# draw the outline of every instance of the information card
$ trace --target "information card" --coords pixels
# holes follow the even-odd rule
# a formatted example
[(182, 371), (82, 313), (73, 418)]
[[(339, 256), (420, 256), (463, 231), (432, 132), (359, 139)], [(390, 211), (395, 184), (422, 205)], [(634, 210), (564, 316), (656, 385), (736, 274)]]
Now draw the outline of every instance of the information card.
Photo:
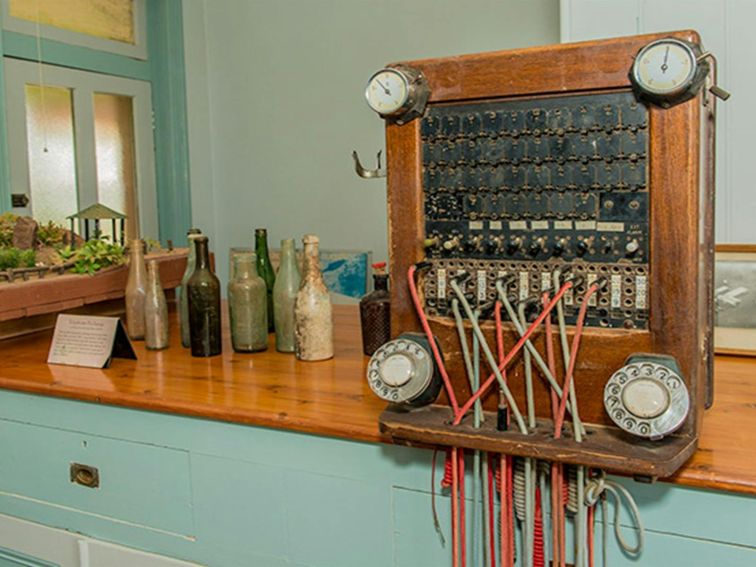
[(98, 368), (107, 368), (110, 364), (112, 358), (136, 359), (136, 355), (130, 342), (124, 327), (120, 319), (116, 317), (87, 316), (60, 314), (57, 319), (47, 363), (52, 364), (57, 364)]

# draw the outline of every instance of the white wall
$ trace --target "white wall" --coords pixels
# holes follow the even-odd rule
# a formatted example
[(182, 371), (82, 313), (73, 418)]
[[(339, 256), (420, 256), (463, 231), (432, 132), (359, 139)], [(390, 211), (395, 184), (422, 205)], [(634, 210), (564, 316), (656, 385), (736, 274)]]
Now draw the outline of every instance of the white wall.
[(323, 248), (373, 249), (375, 261), (387, 258), (387, 238), (385, 181), (360, 179), (354, 174), (350, 153), (356, 148), (367, 164), (374, 163), (375, 153), (383, 147), (383, 122), (369, 110), (363, 99), (364, 84), (371, 72), (388, 62), (558, 42), (558, 0), (185, 0), (184, 7), (193, 216), (195, 224), (210, 234), (212, 247), (218, 254), (220, 274), (225, 275), (228, 247), (251, 244), (254, 227), (267, 226), (273, 246), (282, 238), (314, 232), (320, 235)]
[(642, 33), (661, 32), (682, 29), (695, 29), (700, 33), (704, 47), (716, 55), (719, 62), (718, 78), (720, 85), (733, 93), (731, 99), (725, 103), (718, 103), (716, 236), (717, 242), (742, 243), (756, 243), (756, 192), (753, 187), (756, 176), (756, 162), (751, 153), (754, 143), (753, 133), (756, 129), (756, 114), (753, 110), (752, 100), (756, 87), (756, 38), (752, 25), (756, 19), (756, 0), (561, 0), (562, 23), (561, 32), (563, 41), (577, 41)]

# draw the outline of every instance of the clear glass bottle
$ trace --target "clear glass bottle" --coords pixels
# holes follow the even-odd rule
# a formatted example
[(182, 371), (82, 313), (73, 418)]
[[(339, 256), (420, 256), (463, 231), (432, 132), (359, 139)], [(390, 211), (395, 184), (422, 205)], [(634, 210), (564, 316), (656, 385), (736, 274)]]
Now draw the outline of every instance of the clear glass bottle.
[(202, 235), (201, 230), (192, 227), (187, 233), (188, 248), (187, 265), (181, 281), (180, 287), (178, 291), (179, 295), (179, 314), (181, 337), (181, 343), (184, 348), (190, 348), (190, 333), (188, 303), (188, 296), (186, 292), (186, 284), (194, 271), (196, 263), (196, 253), (194, 241), (197, 235)]
[(267, 289), (268, 313), (268, 331), (272, 332), (274, 328), (273, 291), (275, 280), (275, 273), (269, 257), (267, 237), (267, 229), (263, 228), (259, 228), (255, 230), (255, 250), (257, 257), (257, 270), (260, 277), (265, 281)]
[(228, 283), (228, 299), (232, 344), (235, 352), (254, 352), (266, 350), (268, 346), (267, 318), (267, 289), (264, 281), (257, 273), (255, 254), (238, 253), (234, 257), (234, 280)]
[(145, 302), (145, 344), (147, 349), (154, 350), (166, 349), (169, 345), (169, 327), (167, 302), (160, 278), (159, 265), (156, 260), (150, 260), (147, 266), (147, 288)]
[(196, 252), (196, 267), (186, 286), (188, 298), (191, 351), (193, 357), (208, 357), (220, 354), (222, 350), (221, 325), (220, 281), (211, 270), (208, 243), (208, 237), (201, 235), (194, 240)]
[(274, 317), (276, 340), (276, 349), (281, 352), (294, 352), (295, 348), (294, 342), (294, 304), (301, 281), (301, 276), (297, 262), (295, 244), (294, 239), (286, 239), (281, 241), (281, 252), (279, 268), (273, 291)]
[(298, 359), (305, 361), (316, 361), (329, 359), (333, 357), (333, 335), (332, 310), (330, 296), (321, 272), (319, 262), (319, 238), (314, 235), (306, 235), (303, 239), (304, 246), (303, 265), (303, 278), (295, 300), (295, 352)]
[(143, 340), (145, 335), (145, 310), (146, 284), (146, 272), (144, 256), (145, 246), (142, 240), (137, 239), (131, 241), (129, 247), (129, 272), (125, 292), (126, 324), (129, 337), (133, 340)]
[(373, 264), (375, 272), (373, 276), (374, 284), (374, 290), (362, 298), (360, 302), (360, 310), (363, 350), (364, 354), (370, 356), (381, 346), (391, 339), (390, 295), (388, 288), (388, 276), (385, 272), (386, 262)]

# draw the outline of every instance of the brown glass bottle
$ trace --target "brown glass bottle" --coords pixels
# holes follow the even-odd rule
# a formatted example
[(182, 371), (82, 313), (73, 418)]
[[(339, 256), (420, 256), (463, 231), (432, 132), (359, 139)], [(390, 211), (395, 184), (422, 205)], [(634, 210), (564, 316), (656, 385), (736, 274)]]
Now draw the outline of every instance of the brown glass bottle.
[(186, 286), (189, 311), (191, 354), (196, 357), (208, 357), (220, 354), (222, 350), (221, 322), (220, 283), (210, 267), (208, 240), (207, 236), (200, 236), (194, 239), (196, 256), (196, 267)]
[(390, 295), (388, 288), (388, 276), (384, 271), (385, 263), (372, 265), (376, 272), (373, 276), (374, 284), (374, 290), (362, 298), (360, 302), (360, 310), (363, 350), (364, 354), (370, 356), (381, 346), (391, 339)]

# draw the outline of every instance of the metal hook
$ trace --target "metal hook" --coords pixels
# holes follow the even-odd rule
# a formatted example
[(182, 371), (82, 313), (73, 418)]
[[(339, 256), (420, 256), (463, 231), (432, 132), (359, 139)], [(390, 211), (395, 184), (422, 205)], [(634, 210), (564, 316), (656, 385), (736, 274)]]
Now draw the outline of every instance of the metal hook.
[(727, 101), (731, 95), (728, 91), (719, 86), (717, 82), (717, 74), (718, 62), (713, 53), (707, 51), (697, 57), (697, 61), (700, 62), (710, 58), (712, 65), (712, 72), (710, 76), (711, 81), (711, 85), (708, 90), (712, 94), (723, 101)]
[(381, 168), (381, 160), (382, 150), (377, 153), (377, 169), (367, 169), (362, 166), (356, 149), (352, 154), (355, 166), (355, 170), (358, 176), (364, 179), (366, 179), (386, 177), (386, 170)]

